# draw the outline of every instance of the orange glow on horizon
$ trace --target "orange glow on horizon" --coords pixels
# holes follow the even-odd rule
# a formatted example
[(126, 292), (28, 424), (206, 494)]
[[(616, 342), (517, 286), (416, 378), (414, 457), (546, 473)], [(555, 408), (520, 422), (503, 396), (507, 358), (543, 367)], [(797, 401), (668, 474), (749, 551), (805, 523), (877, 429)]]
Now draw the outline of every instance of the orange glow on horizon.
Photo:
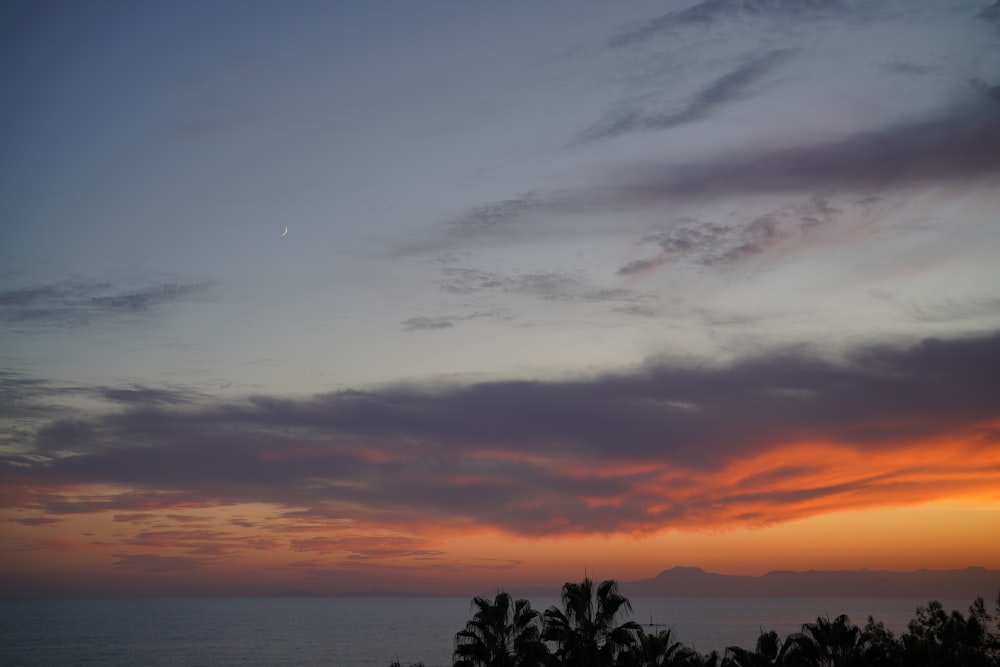
[[(1000, 569), (1000, 453), (977, 445), (980, 429), (971, 427), (964, 435), (906, 444), (891, 451), (868, 452), (833, 442), (803, 442), (779, 445), (712, 470), (625, 461), (591, 471), (579, 464), (567, 466), (564, 480), (627, 480), (628, 492), (580, 494), (573, 501), (588, 511), (631, 512), (638, 497), (634, 520), (614, 531), (583, 533), (556, 514), (529, 533), (483, 524), (457, 507), (445, 517), (407, 507), (392, 511), (343, 502), (298, 509), (271, 503), (222, 504), (212, 497), (109, 485), (24, 485), (4, 491), (15, 503), (0, 513), (6, 548), (3, 577), (36, 581), (82, 578), (142, 589), (143, 583), (177, 581), (236, 591), (240, 581), (261, 594), (291, 589), (335, 593), (380, 588), (417, 592), (469, 592), (496, 585), (555, 586), (586, 571), (595, 576), (634, 581), (679, 564), (730, 574), (758, 574), (775, 569), (898, 569), (983, 567)], [(448, 483), (476, 493), (476, 479), (503, 484), (502, 476), (449, 473)], [(538, 457), (537, 465), (561, 465), (551, 457)], [(487, 460), (491, 452), (479, 450), (477, 460)]]

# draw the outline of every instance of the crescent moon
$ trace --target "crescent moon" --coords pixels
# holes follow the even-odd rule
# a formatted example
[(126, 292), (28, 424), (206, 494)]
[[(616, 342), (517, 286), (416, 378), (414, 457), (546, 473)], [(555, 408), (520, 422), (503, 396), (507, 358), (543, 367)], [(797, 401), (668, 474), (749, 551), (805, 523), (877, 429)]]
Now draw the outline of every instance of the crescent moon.
[(284, 229), (280, 236), (283, 237), (285, 237), (288, 233), (288, 226), (286, 225), (285, 224)]

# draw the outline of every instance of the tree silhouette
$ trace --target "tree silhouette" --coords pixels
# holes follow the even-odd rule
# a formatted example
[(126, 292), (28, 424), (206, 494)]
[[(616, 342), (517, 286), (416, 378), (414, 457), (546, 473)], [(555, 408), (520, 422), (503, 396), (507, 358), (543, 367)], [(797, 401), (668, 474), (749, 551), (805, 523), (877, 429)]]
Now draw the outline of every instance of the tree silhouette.
[(640, 633), (638, 645), (630, 651), (619, 656), (618, 663), (623, 667), (677, 667), (691, 664), (691, 659), (695, 656), (695, 652), (674, 639), (672, 630), (668, 629), (652, 634)]
[(715, 650), (713, 650), (706, 655), (696, 654), (692, 660), (692, 664), (697, 665), (700, 667), (724, 667), (726, 664), (726, 659)]
[(733, 646), (726, 649), (730, 654), (730, 663), (735, 667), (762, 667), (784, 664), (785, 650), (788, 644), (783, 645), (777, 633), (773, 631), (761, 632), (757, 640), (755, 652), (739, 647)]
[(864, 648), (861, 629), (852, 623), (847, 615), (841, 615), (832, 621), (828, 618), (818, 617), (815, 623), (807, 623), (802, 625), (802, 632), (791, 635), (786, 641), (785, 652), (785, 663), (793, 665), (807, 665), (819, 667), (851, 667), (864, 664)]
[[(994, 667), (1000, 664), (1000, 632), (994, 634), (989, 631), (992, 618), (987, 612), (982, 598), (978, 598), (970, 608), (969, 617), (965, 617), (957, 610), (947, 613), (939, 601), (931, 601), (927, 607), (919, 607), (914, 618), (908, 625), (908, 632), (901, 637), (904, 660), (907, 665), (945, 667)], [(1000, 597), (998, 597), (997, 612), (1000, 616)]]
[(476, 611), (472, 619), (467, 622), (465, 628), (456, 634), (453, 658), (455, 667), (544, 667), (550, 653), (541, 638), (540, 613), (532, 608), (529, 601), (524, 599), (513, 600), (508, 593), (500, 591), (493, 601), (477, 596), (472, 601), (472, 606)]
[(631, 615), (631, 605), (628, 599), (619, 593), (618, 585), (615, 580), (602, 581), (596, 588), (588, 577), (579, 583), (567, 583), (563, 586), (561, 598), (563, 609), (551, 607), (544, 612), (544, 626), (543, 639), (554, 642), (557, 646), (556, 658), (559, 664), (568, 667), (613, 667), (620, 655), (640, 650), (641, 627), (634, 620), (625, 620), (619, 624), (620, 618)]
[[(853, 624), (847, 616), (819, 617), (782, 641), (775, 631), (761, 632), (754, 650), (728, 646), (723, 656), (714, 650), (704, 655), (678, 642), (670, 629), (648, 635), (630, 618), (631, 604), (612, 579), (596, 585), (587, 577), (582, 582), (563, 585), (561, 607), (549, 607), (542, 616), (525, 600), (513, 600), (507, 593), (499, 592), (494, 600), (477, 597), (471, 602), (475, 615), (455, 637), (454, 667), (973, 667), (1000, 667), (1000, 595), (997, 599), (995, 615), (988, 613), (981, 597), (974, 602), (966, 616), (958, 611), (947, 612), (937, 600), (918, 608), (905, 633), (897, 639), (882, 623), (869, 616), (863, 629)], [(546, 642), (555, 646), (553, 654)], [(390, 667), (401, 667), (398, 661)]]
[(866, 624), (862, 631), (862, 663), (867, 666), (874, 667), (893, 667), (901, 663), (902, 653), (899, 643), (892, 632), (888, 630), (883, 622), (876, 621), (870, 614)]

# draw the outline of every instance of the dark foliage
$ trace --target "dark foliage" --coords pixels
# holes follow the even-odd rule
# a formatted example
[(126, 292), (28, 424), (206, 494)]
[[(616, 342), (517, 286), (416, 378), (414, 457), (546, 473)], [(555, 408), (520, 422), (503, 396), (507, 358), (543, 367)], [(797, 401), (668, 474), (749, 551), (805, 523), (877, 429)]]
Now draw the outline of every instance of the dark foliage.
[(994, 613), (989, 613), (982, 597), (973, 602), (966, 616), (956, 610), (947, 612), (937, 600), (917, 609), (904, 634), (897, 638), (884, 624), (869, 616), (863, 628), (853, 624), (847, 616), (817, 618), (783, 640), (773, 631), (762, 632), (754, 648), (728, 647), (723, 655), (713, 651), (705, 656), (677, 641), (670, 630), (648, 635), (631, 617), (631, 604), (612, 579), (595, 586), (589, 578), (579, 583), (566, 583), (562, 592), (562, 607), (551, 607), (540, 616), (525, 599), (514, 601), (503, 591), (493, 600), (474, 598), (475, 615), (456, 636), (454, 667), (767, 667), (1000, 667), (1000, 594), (996, 600)]
[(617, 581), (611, 580), (602, 581), (596, 588), (590, 578), (585, 578), (581, 583), (565, 583), (562, 592), (562, 609), (551, 607), (544, 612), (544, 628), (542, 639), (556, 644), (555, 664), (570, 667), (613, 667), (619, 664), (618, 657), (629, 655), (640, 649), (642, 630), (637, 622), (625, 619), (631, 615), (631, 605), (628, 599), (619, 593)]
[(539, 614), (525, 599), (513, 600), (509, 594), (501, 591), (497, 593), (494, 601), (479, 597), (473, 599), (472, 606), (476, 611), (472, 619), (456, 635), (453, 659), (455, 667), (544, 667), (549, 661), (548, 649), (541, 639), (541, 626)]

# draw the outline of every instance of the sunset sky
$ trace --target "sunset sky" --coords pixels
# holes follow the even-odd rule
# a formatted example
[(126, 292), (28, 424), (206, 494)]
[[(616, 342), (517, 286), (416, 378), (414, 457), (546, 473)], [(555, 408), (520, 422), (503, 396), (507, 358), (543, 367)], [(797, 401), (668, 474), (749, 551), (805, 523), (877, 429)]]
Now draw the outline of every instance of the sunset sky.
[(340, 593), (373, 589), (464, 594), (508, 586), (554, 586), (583, 577), (641, 579), (678, 564), (743, 575), (776, 570), (1000, 567), (1000, 0), (769, 0), (430, 2), (15, 0), (0, 11), (0, 595)]

